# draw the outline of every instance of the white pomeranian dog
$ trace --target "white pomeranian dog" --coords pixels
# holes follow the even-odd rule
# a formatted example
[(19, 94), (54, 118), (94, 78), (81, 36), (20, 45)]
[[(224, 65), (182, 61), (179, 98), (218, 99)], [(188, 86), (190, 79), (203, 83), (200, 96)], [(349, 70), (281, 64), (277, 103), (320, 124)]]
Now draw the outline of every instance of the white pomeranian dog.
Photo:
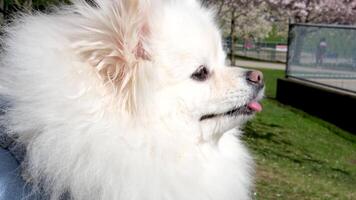
[(261, 72), (226, 66), (220, 33), (213, 19), (213, 11), (204, 8), (194, 0), (97, 0), (89, 4), (82, 0), (78, 0), (70, 6), (59, 9), (54, 13), (21, 16), (6, 28), (0, 72), (0, 94), (11, 101), (11, 106), (1, 120), (18, 143), (26, 145), (27, 153), (23, 164), (28, 180), (51, 200), (63, 199), (63, 195), (75, 200), (243, 200), (250, 199), (252, 184), (253, 161), (239, 138), (241, 125), (262, 109), (258, 102), (263, 96), (264, 85)]

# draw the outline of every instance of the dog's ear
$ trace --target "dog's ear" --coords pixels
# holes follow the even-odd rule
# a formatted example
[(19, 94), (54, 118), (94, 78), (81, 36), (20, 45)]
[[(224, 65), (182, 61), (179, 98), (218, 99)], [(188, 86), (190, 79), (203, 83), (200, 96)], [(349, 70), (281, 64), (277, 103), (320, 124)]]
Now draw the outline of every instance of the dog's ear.
[(95, 69), (106, 84), (114, 89), (117, 94), (118, 100), (123, 110), (132, 113), (136, 111), (136, 100), (137, 76), (138, 70), (144, 62), (150, 61), (149, 41), (151, 32), (152, 9), (152, 5), (146, 0), (96, 0), (94, 3), (88, 4), (82, 0), (76, 3), (77, 13), (79, 13), (83, 19), (75, 34), (76, 36), (73, 40), (73, 47), (83, 60), (88, 63)]

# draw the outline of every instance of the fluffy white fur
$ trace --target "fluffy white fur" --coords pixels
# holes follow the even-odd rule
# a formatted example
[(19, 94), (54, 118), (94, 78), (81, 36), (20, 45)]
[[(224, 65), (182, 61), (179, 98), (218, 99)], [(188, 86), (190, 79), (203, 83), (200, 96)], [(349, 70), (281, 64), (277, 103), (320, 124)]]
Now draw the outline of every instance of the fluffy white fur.
[[(53, 200), (60, 199), (63, 193), (69, 193), (73, 200), (239, 200), (248, 200), (251, 187), (252, 159), (239, 139), (240, 131), (234, 127), (239, 127), (250, 117), (246, 116), (222, 116), (200, 121), (201, 116), (211, 113), (223, 113), (232, 108), (248, 104), (255, 91), (246, 83), (245, 70), (225, 67), (220, 34), (213, 20), (213, 12), (203, 8), (193, 0), (151, 0), (96, 0), (97, 6), (91, 7), (83, 1), (77, 1), (71, 6), (50, 14), (36, 14), (19, 18), (7, 30), (0, 70), (0, 94), (11, 100), (12, 105), (1, 120), (18, 142), (27, 146), (27, 153), (24, 165), (32, 183), (43, 188)], [(201, 65), (206, 65), (212, 73), (207, 81), (194, 81), (190, 76)]]

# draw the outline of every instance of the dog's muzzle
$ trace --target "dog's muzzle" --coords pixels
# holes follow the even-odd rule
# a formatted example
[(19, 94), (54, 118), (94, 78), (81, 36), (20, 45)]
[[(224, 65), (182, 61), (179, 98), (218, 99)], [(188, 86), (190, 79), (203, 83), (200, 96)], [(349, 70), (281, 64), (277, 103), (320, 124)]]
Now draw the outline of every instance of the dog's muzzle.
[(263, 74), (259, 71), (254, 71), (247, 71), (245, 74), (247, 83), (251, 86), (253, 87), (253, 96), (249, 102), (243, 106), (235, 107), (225, 112), (215, 114), (215, 113), (203, 115), (200, 119), (200, 121), (201, 121), (217, 117), (226, 116), (252, 115), (257, 112), (258, 112), (262, 111), (262, 107), (260, 103), (258, 101), (258, 95), (264, 87), (264, 85)]

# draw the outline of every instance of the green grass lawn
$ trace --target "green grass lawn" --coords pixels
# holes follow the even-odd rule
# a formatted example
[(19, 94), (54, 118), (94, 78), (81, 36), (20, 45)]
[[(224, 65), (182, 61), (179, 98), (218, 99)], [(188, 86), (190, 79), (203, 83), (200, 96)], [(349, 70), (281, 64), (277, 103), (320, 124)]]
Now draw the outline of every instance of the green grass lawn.
[(245, 134), (243, 138), (247, 143), (255, 158), (256, 162), (256, 186), (254, 195), (254, 199), (263, 200), (273, 199), (291, 200), (307, 200), (311, 199), (334, 200), (338, 199), (347, 200), (356, 199), (356, 136), (346, 132), (338, 128), (333, 125), (311, 116), (301, 111), (282, 104), (275, 100), (276, 86), (276, 78), (284, 76), (284, 71), (276, 70), (260, 70), (263, 71), (266, 83), (266, 98), (262, 103), (265, 109), (260, 113), (250, 122), (245, 126)]

